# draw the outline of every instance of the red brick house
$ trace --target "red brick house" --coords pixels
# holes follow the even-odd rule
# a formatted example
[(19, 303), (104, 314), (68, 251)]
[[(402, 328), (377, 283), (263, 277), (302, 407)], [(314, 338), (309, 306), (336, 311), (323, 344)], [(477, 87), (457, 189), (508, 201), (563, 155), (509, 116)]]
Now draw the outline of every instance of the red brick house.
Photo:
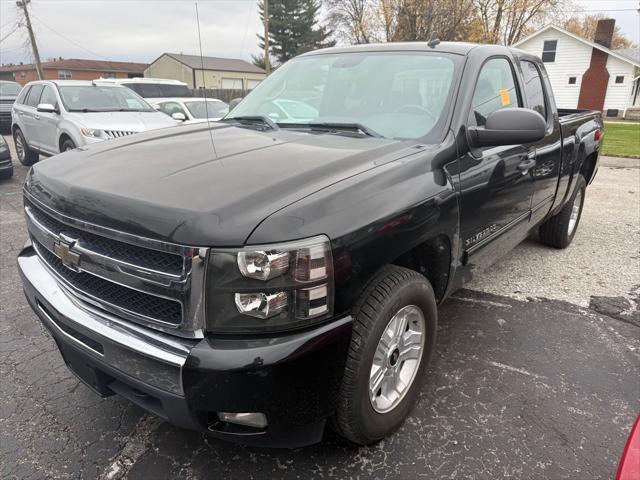
[[(59, 79), (90, 80), (102, 77), (117, 78), (125, 78), (142, 77), (147, 64), (139, 63), (78, 59), (60, 59), (42, 62), (45, 79)], [(35, 64), (17, 64), (0, 66), (0, 80), (13, 80), (23, 85), (28, 82), (38, 79)]]

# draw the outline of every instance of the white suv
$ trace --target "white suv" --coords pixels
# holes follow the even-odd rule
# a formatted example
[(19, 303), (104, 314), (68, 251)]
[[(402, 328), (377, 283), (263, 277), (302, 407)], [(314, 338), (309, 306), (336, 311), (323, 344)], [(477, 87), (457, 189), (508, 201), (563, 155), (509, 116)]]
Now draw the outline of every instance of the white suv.
[(31, 165), (37, 162), (39, 153), (50, 155), (92, 143), (164, 127), (176, 126), (178, 122), (152, 108), (145, 100), (130, 90), (119, 85), (99, 84), (89, 81), (54, 80), (29, 82), (21, 91), (12, 108), (12, 132), (19, 161), (24, 165)]
[(96, 82), (121, 85), (131, 89), (150, 103), (154, 104), (172, 98), (177, 98), (194, 97), (187, 84), (178, 80), (141, 77), (136, 78), (124, 79), (112, 79), (98, 78)]

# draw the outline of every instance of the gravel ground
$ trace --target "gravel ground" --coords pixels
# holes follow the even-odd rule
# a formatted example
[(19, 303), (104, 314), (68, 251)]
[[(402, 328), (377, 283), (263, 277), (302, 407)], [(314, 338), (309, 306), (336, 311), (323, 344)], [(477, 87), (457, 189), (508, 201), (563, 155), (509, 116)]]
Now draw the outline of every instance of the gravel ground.
[(639, 305), (640, 161), (605, 159), (594, 184), (589, 188), (584, 216), (572, 246), (563, 252), (540, 247), (532, 239), (525, 242), (475, 282), (449, 300), (440, 309), (437, 348), (416, 408), (409, 419), (394, 436), (369, 448), (354, 447), (328, 431), (322, 444), (296, 450), (272, 450), (241, 447), (170, 426), (116, 396), (100, 400), (67, 370), (53, 342), (25, 302), (14, 260), (26, 237), (19, 191), (27, 169), (16, 164), (16, 177), (0, 184), (0, 479), (85, 478), (239, 478), (389, 478), (463, 478), (484, 479), (507, 478), (589, 479), (612, 478), (630, 427), (640, 409), (640, 317)]

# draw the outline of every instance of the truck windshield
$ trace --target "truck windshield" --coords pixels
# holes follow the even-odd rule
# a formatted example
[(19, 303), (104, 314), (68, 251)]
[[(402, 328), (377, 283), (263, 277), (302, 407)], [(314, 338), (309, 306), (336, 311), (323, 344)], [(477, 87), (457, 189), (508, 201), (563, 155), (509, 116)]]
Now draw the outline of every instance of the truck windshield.
[(149, 112), (154, 111), (143, 99), (130, 90), (124, 87), (84, 85), (74, 85), (72, 86), (59, 86), (59, 91), (64, 105), (67, 110), (71, 112), (100, 112), (123, 111), (140, 111)]
[(439, 53), (419, 52), (357, 52), (344, 54), (324, 54), (297, 58), (285, 64), (259, 85), (226, 118), (266, 117), (283, 128), (302, 128), (306, 125), (358, 125), (384, 137), (398, 139), (435, 138), (441, 134), (448, 105), (452, 100), (452, 86), (459, 63), (459, 56)]

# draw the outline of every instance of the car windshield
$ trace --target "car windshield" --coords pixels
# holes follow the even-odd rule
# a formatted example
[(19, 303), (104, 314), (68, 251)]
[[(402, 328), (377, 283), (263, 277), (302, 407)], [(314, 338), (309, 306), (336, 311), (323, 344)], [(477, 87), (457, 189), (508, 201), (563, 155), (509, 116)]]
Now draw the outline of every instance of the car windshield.
[(220, 118), (228, 113), (228, 105), (221, 101), (194, 101), (184, 102), (184, 104), (194, 118), (200, 119), (209, 118)]
[(95, 85), (76, 85), (70, 86), (58, 86), (64, 106), (67, 110), (73, 112), (98, 112), (121, 111), (141, 111), (145, 112), (154, 111), (143, 99), (133, 92), (123, 87)]
[(265, 117), (285, 128), (301, 128), (319, 125), (356, 126), (362, 131), (370, 131), (387, 138), (410, 139), (426, 137), (435, 139), (442, 133), (448, 106), (452, 104), (452, 86), (460, 61), (458, 56), (439, 53), (421, 52), (357, 52), (344, 54), (326, 54), (301, 57), (285, 64), (259, 85), (235, 108), (227, 118), (242, 117)]
[(153, 98), (186, 97), (191, 97), (193, 96), (189, 88), (185, 85), (164, 84), (158, 83), (123, 83), (123, 85), (131, 89), (144, 98)]
[(0, 95), (6, 95), (10, 96), (15, 95), (17, 96), (20, 91), (22, 87), (20, 84), (13, 82), (0, 82)]

